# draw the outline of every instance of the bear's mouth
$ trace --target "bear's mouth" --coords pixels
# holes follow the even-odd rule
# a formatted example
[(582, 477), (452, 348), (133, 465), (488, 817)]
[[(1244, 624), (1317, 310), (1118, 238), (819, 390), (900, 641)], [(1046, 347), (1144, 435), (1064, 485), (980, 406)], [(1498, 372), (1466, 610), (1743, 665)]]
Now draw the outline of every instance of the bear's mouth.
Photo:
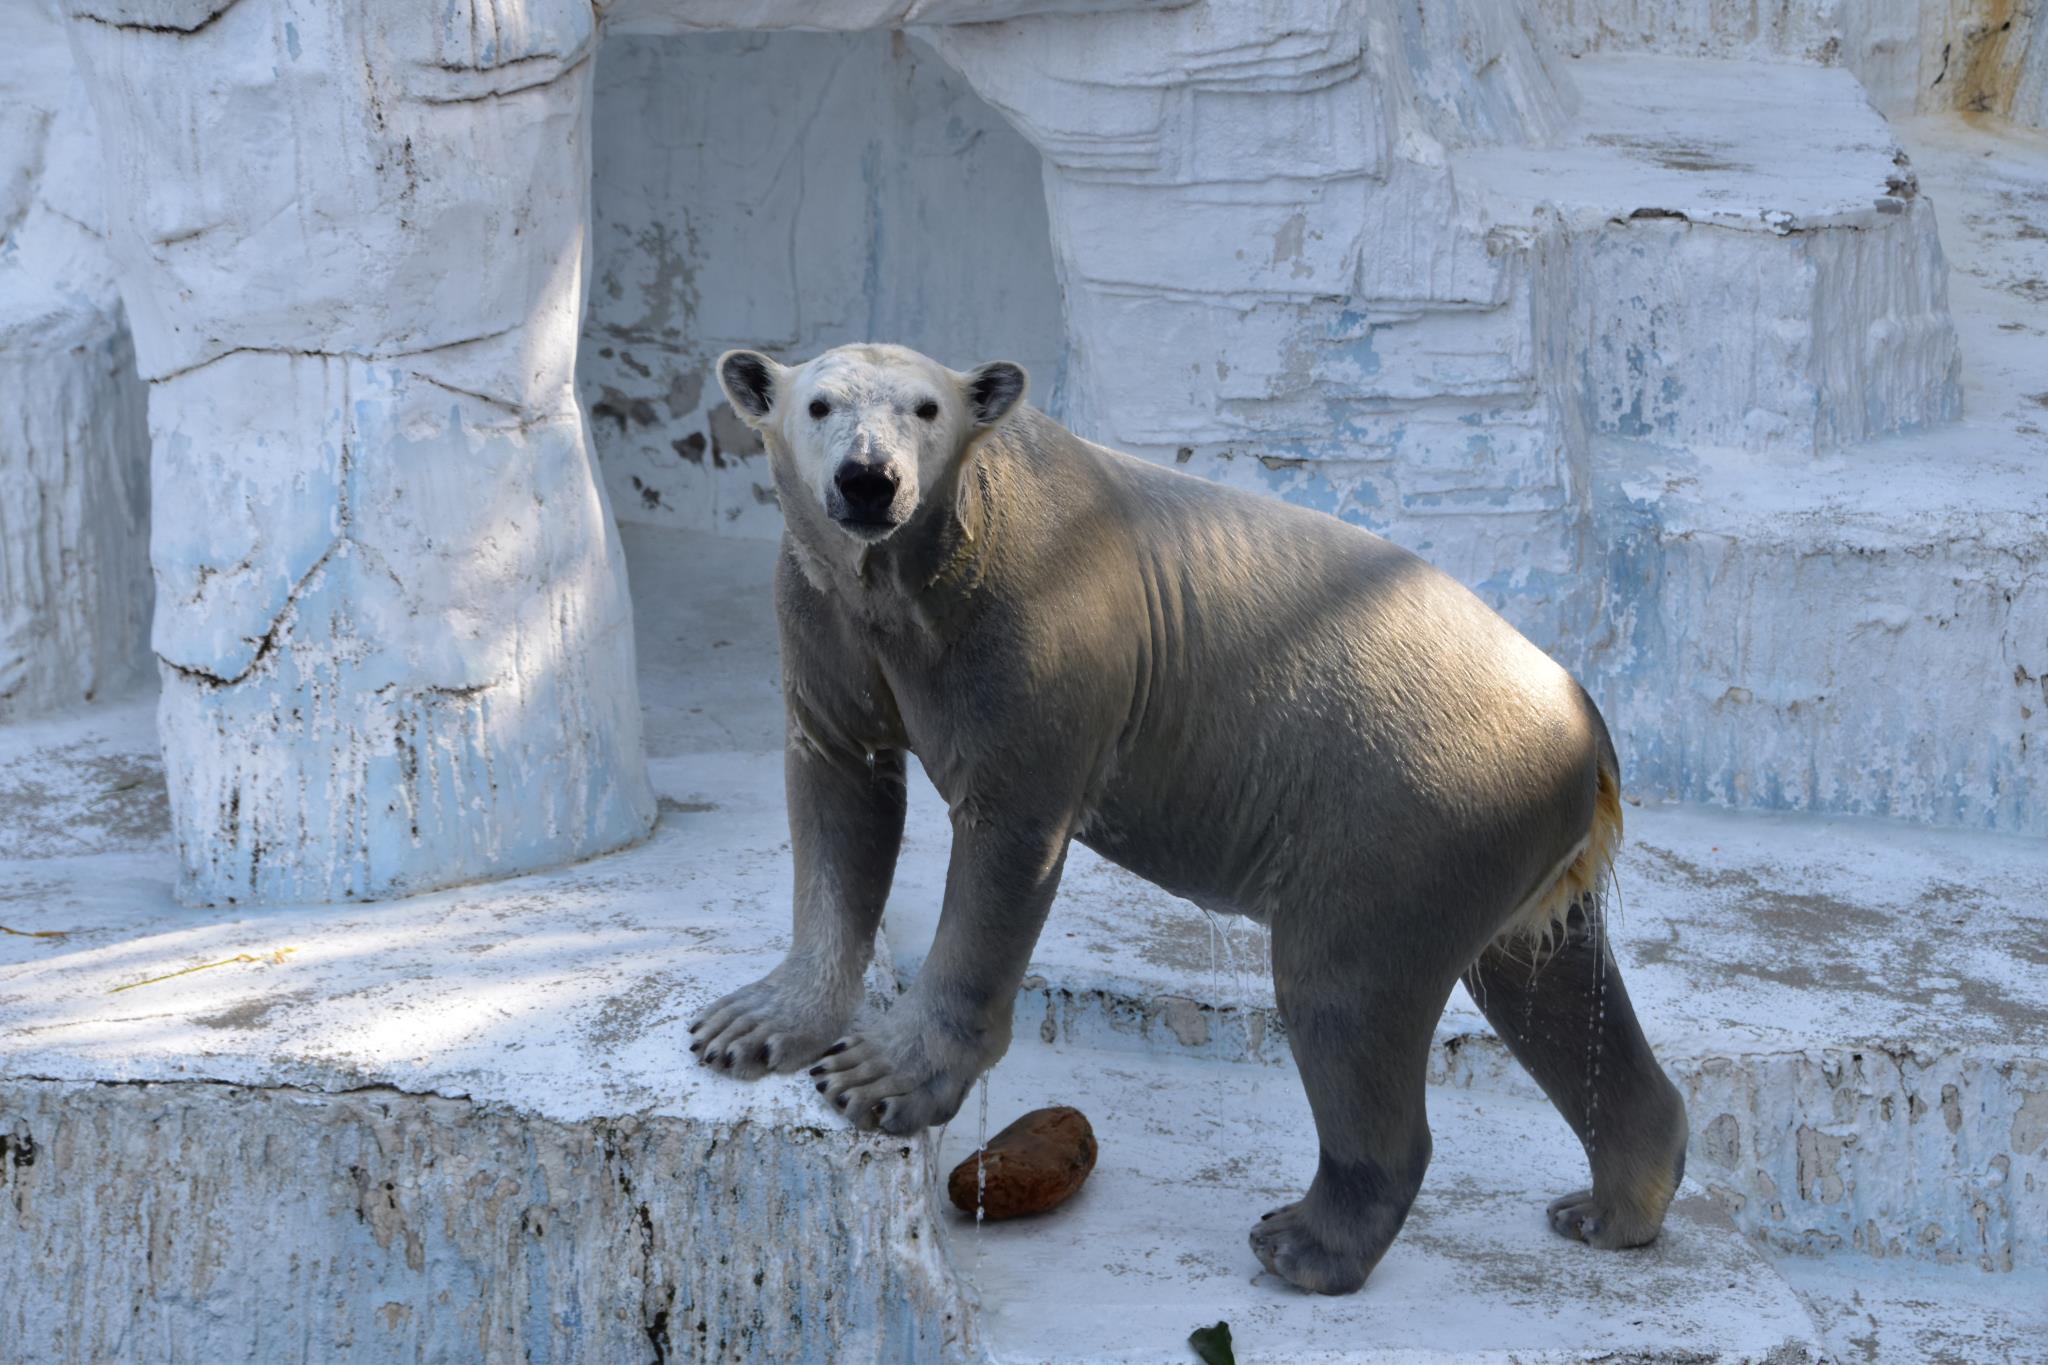
[(873, 542), (886, 538), (901, 526), (902, 520), (895, 515), (893, 509), (862, 509), (848, 507), (840, 498), (828, 498), (827, 512), (836, 525), (857, 539)]

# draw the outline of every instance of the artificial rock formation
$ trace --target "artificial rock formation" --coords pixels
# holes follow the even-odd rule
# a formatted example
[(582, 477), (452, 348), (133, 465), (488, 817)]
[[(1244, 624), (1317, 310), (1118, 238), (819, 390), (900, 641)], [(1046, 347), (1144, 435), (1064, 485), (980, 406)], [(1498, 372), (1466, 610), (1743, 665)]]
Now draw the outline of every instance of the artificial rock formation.
[(91, 111), (73, 79), (63, 23), (36, 0), (13, 14), (9, 60), (0, 66), (0, 721), (114, 694), (147, 678), (150, 594), (144, 401), (104, 241)]
[[(582, 362), (603, 470), (623, 518), (749, 535), (774, 530), (762, 455), (716, 402), (707, 362), (722, 344), (763, 344), (792, 360), (872, 333), (910, 342), (960, 365), (1002, 354), (1031, 364), (1034, 398), (1083, 435), (1371, 525), (1451, 570), (1586, 679), (1618, 725), (1636, 790), (1740, 805), (1852, 811), (1998, 827), (2043, 829), (2040, 746), (1986, 743), (1967, 711), (1931, 694), (1891, 700), (1831, 642), (1940, 589), (1928, 543), (1975, 516), (1980, 475), (1904, 442), (1956, 428), (1963, 375), (1935, 206), (1860, 79), (1850, 46), (1729, 48), (1726, 60), (1682, 56), (1675, 40), (1619, 41), (1631, 6), (1398, 6), (1367, 0), (1291, 0), (1277, 7), (1128, 6), (919, 27), (885, 47), (873, 34), (703, 35), (638, 6), (631, 46), (599, 64), (598, 281)], [(1741, 534), (1767, 578), (1797, 569), (1846, 621), (1815, 631), (1795, 605), (1714, 575), (1686, 491), (1723, 475), (1791, 495)], [(1962, 644), (1936, 613), (1907, 611), (1885, 646), (1910, 671), (1951, 656), (1973, 678), (2011, 677), (2012, 632), (1988, 624)], [(1886, 500), (1874, 455), (1948, 471), (1944, 510)], [(1883, 565), (1828, 532), (1848, 520), (1883, 526)], [(708, 93), (750, 87), (791, 92), (772, 113)], [(1823, 3), (1781, 7), (1814, 31), (1848, 22)], [(2001, 559), (1986, 591), (2024, 600), (2026, 576)], [(1876, 708), (1883, 736), (1840, 720)], [(1059, 295), (1058, 335), (1036, 302)], [(1684, 7), (1642, 6), (1671, 28)]]
[(571, 380), (585, 271), (589, 69), (598, 29), (590, 5), (569, 0), (448, 14), (394, 4), (297, 5), (284, 0), (78, 0), (69, 31), (99, 115), (116, 261), (150, 398), (162, 732), (186, 897), (198, 903), (283, 902), (381, 896), (561, 862), (640, 838), (654, 817), (642, 756), (623, 567)]
[[(151, 404), (163, 730), (188, 896), (204, 902), (369, 897), (543, 865), (631, 841), (649, 825), (620, 565), (607, 515), (760, 536), (778, 525), (762, 454), (705, 380), (723, 346), (762, 343), (793, 357), (873, 333), (963, 364), (1004, 355), (1032, 366), (1035, 397), (1083, 434), (1371, 524), (1453, 571), (1586, 677), (1620, 721), (1644, 789), (1750, 801), (1766, 761), (1810, 776), (1762, 801), (1872, 810), (1849, 755), (1798, 711), (1737, 727), (1770, 743), (1692, 737), (1664, 709), (1693, 613), (1659, 565), (1685, 549), (1625, 481), (1637, 465), (1752, 457), (1785, 468), (1954, 417), (1962, 388), (1933, 209), (1846, 64), (1896, 107), (1879, 67), (1976, 18), (1837, 17), (1828, 5), (1795, 4), (1744, 47), (1734, 18), (1617, 0), (1516, 6), (1303, 0), (1253, 7), (1126, 0), (943, 2), (469, 0), (430, 12), (373, 0), (313, 9), (289, 0), (70, 0), (69, 38), (102, 126), (115, 262)], [(1954, 796), (1964, 729), (1935, 718), (1941, 751), (1901, 757), (1894, 815), (2034, 827), (2025, 748)], [(2018, 21), (1995, 42), (2020, 118), (2037, 44)], [(1757, 71), (1671, 56), (1697, 50), (1818, 61)], [(1738, 88), (1784, 109), (1720, 122)]]

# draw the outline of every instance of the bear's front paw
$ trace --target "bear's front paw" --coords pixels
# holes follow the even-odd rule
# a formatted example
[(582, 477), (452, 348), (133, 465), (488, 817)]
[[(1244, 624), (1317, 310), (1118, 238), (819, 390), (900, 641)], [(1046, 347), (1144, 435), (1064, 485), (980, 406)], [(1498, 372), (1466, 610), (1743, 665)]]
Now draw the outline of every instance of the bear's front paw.
[(695, 1040), (690, 1047), (701, 1063), (748, 1080), (773, 1072), (792, 1072), (817, 1060), (852, 1017), (854, 1001), (839, 1002), (830, 990), (789, 977), (779, 970), (720, 999), (690, 1028)]
[(924, 1021), (914, 1008), (901, 1001), (871, 1028), (836, 1042), (810, 1071), (821, 1094), (860, 1129), (907, 1135), (949, 1120), (959, 1109), (967, 1092), (991, 1060), (981, 1050)]

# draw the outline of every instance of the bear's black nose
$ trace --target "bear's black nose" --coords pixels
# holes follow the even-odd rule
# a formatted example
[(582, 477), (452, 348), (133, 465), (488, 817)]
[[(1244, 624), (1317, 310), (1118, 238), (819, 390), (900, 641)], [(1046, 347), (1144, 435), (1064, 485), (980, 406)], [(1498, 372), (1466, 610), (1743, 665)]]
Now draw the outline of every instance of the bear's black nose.
[(888, 513), (897, 493), (898, 479), (882, 467), (848, 460), (840, 466), (835, 476), (835, 485), (845, 506), (846, 518), (854, 522), (885, 523), (889, 520)]

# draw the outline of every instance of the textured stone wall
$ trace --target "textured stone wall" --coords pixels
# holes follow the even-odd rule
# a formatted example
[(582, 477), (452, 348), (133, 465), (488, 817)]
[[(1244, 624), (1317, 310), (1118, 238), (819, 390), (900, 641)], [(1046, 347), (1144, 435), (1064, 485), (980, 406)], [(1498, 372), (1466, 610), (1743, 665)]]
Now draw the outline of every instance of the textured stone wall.
[(1055, 254), (1066, 300), (1068, 422), (1086, 436), (1228, 482), (1275, 493), (1386, 532), (1477, 587), (1538, 641), (1553, 646), (1577, 630), (1588, 608), (1570, 577), (1580, 534), (1564, 413), (1537, 368), (1528, 233), (1490, 221), (1457, 182), (1449, 160), (1459, 149), (1542, 142), (1569, 122), (1577, 94), (1513, 8), (1489, 5), (1405, 6), (1365, 0), (1292, 0), (1277, 8), (1204, 7), (941, 29), (932, 41), (1043, 153)]
[(108, 256), (91, 110), (74, 79), (62, 20), (35, 0), (10, 11), (9, 54), (0, 65), (0, 722), (117, 693), (151, 676), (146, 630), (150, 612), (145, 405)]
[[(1569, 638), (1588, 608), (1572, 577), (1580, 534), (1564, 413), (1538, 367), (1528, 236), (1490, 227), (1444, 163), (1447, 150), (1546, 139), (1569, 119), (1576, 97), (1525, 25), (1502, 8), (1294, 0), (1280, 12), (1137, 5), (1106, 14), (1051, 13), (901, 34), (676, 34), (657, 6), (618, 11), (597, 71), (595, 272), (578, 373), (612, 499), (622, 517), (760, 536), (780, 529), (756, 447), (704, 377), (723, 347), (750, 343), (796, 357), (867, 335), (905, 340), (956, 364), (1002, 353), (1032, 369), (1035, 399), (1091, 438), (1305, 502), (1395, 534), (1477, 585), (1546, 643)], [(765, 105), (743, 96), (762, 87), (789, 93)]]

